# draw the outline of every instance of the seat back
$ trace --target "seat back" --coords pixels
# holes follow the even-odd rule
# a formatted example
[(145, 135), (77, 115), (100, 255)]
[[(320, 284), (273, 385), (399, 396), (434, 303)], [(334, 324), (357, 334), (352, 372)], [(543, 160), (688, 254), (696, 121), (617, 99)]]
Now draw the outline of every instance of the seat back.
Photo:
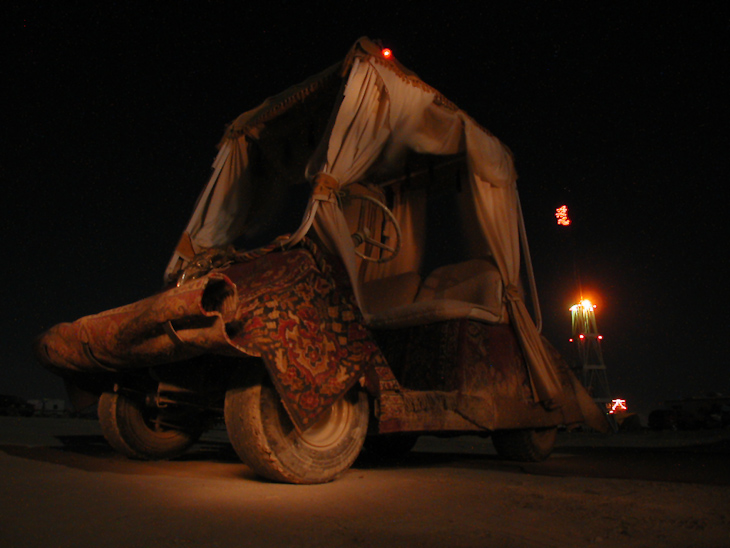
[(505, 309), (502, 300), (503, 284), (497, 267), (488, 260), (477, 259), (441, 267), (433, 271), (421, 285), (418, 274), (411, 272), (369, 282), (362, 287), (367, 308), (366, 321), (372, 329), (393, 329), (430, 324), (436, 322), (465, 318), (488, 323), (502, 323), (506, 322)]
[(491, 310), (500, 310), (502, 303), (502, 284), (501, 277), (497, 268), (492, 262), (482, 259), (476, 259), (468, 261), (441, 267), (433, 271), (423, 283), (416, 297), (415, 302), (421, 302), (439, 299), (446, 299), (479, 305)]

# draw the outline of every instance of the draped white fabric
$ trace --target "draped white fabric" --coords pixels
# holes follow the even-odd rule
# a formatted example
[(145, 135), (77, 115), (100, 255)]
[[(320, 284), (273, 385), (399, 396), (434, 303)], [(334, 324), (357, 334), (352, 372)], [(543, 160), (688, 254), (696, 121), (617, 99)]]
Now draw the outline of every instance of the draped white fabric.
[[(516, 175), (510, 154), (496, 138), (482, 129), (462, 111), (455, 111), (436, 104), (435, 91), (403, 81), (403, 76), (381, 64), (366, 58), (354, 64), (329, 141), (326, 162), (317, 169), (332, 176), (344, 187), (360, 179), (376, 161), (397, 165), (407, 150), (437, 155), (452, 154), (465, 150), (468, 161), (470, 185), (476, 214), (502, 277), (509, 312), (530, 365), (531, 379), (536, 397), (547, 405), (561, 405), (562, 388), (533, 321), (518, 290), (520, 261)], [(361, 305), (355, 255), (345, 218), (335, 202), (321, 203), (315, 225), (323, 240), (344, 259)], [(402, 207), (399, 216), (405, 220), (412, 220), (414, 213)]]
[(518, 290), (520, 261), (518, 224), (519, 218), (518, 198), (515, 184), (498, 187), (489, 184), (472, 171), (470, 180), (477, 216), (491, 248), (492, 254), (502, 276), (509, 313), (529, 365), (533, 390), (537, 397), (549, 407), (560, 406), (563, 398), (563, 391), (558, 377), (536, 327)]
[(265, 123), (261, 118), (294, 103), (339, 70), (341, 65), (337, 64), (268, 99), (257, 107), (242, 114), (230, 124), (219, 146), (219, 151), (212, 165), (212, 174), (197, 201), (192, 215), (183, 233), (183, 240), (190, 241), (191, 249), (185, 250), (180, 246), (175, 250), (165, 272), (165, 279), (169, 280), (183, 264), (189, 262), (193, 254), (210, 247), (219, 247), (228, 245), (241, 235), (248, 223), (250, 216), (256, 213), (251, 211), (252, 197), (255, 183), (249, 170), (249, 154), (248, 150), (250, 138), (256, 139)]
[(246, 167), (248, 160), (245, 141), (225, 140), (213, 164), (213, 172), (205, 188), (199, 197), (183, 236), (191, 243), (191, 248), (187, 252), (179, 247), (173, 255), (166, 270), (165, 276), (168, 280), (175, 272), (181, 261), (190, 261), (193, 254), (203, 248), (226, 245), (237, 226), (244, 224), (248, 211), (252, 187), (248, 182)]
[[(547, 405), (561, 403), (562, 389), (537, 330), (518, 291), (520, 265), (519, 216), (516, 176), (511, 155), (501, 142), (418, 78), (395, 67), (373, 54), (374, 46), (361, 40), (353, 49), (355, 53), (343, 93), (328, 131), (306, 167), (306, 178), (314, 181), (320, 172), (334, 179), (336, 189), (364, 180), (373, 171), (397, 170), (408, 152), (436, 155), (465, 154), (468, 171), (469, 189), (477, 223), (490, 249), (484, 251), (493, 257), (502, 278), (509, 315), (515, 327), (527, 359), (536, 398)], [(247, 162), (246, 141), (242, 138), (224, 144), (216, 161), (214, 174), (199, 201), (187, 230), (196, 246), (218, 246), (230, 243), (242, 225), (248, 212), (246, 202), (250, 192), (250, 181), (246, 172)], [(312, 218), (303, 224), (302, 235), (312, 223), (323, 243), (343, 260), (354, 286), (356, 296), (362, 305), (357, 261), (347, 222), (334, 195), (312, 197), (309, 210)], [(415, 229), (422, 221), (422, 196), (414, 194), (395, 205), (394, 210), (404, 229), (406, 244), (412, 249), (390, 265), (373, 267), (375, 272), (395, 274), (414, 267), (420, 259), (421, 236)]]
[[(214, 172), (209, 184), (188, 224), (187, 230), (195, 239), (196, 244), (202, 248), (226, 245), (232, 234), (236, 234), (245, 222), (250, 208), (252, 188), (248, 181), (248, 160), (246, 139), (227, 140), (223, 145), (213, 165)], [(230, 184), (234, 180), (238, 184)]]
[[(316, 172), (323, 172), (335, 178), (341, 188), (360, 180), (377, 161), (381, 170), (399, 164), (408, 150), (437, 154), (452, 154), (458, 152), (460, 143), (459, 120), (451, 113), (434, 105), (435, 92), (404, 83), (401, 76), (367, 56), (354, 62), (328, 143), (325, 161), (318, 166), (316, 157), (307, 169), (311, 178)], [(321, 202), (314, 225), (322, 240), (343, 259), (354, 285), (356, 296), (362, 307), (357, 269), (357, 261), (345, 218), (335, 202)], [(408, 217), (412, 215), (407, 209), (401, 209), (398, 214)]]
[[(371, 64), (356, 59), (344, 91), (344, 96), (330, 134), (324, 163), (316, 168), (311, 162), (308, 168), (310, 175), (319, 172), (326, 173), (335, 179), (341, 188), (361, 178), (378, 157), (390, 135), (389, 122), (389, 101), (381, 80)], [(321, 201), (314, 225), (323, 242), (341, 257), (354, 284), (356, 296), (360, 302), (360, 291), (357, 281), (357, 262), (346, 219), (335, 200)]]

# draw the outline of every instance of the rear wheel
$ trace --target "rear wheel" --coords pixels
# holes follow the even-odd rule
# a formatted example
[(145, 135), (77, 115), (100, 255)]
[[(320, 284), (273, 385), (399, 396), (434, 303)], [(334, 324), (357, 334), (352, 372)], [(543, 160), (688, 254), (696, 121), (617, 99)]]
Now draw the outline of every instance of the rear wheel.
[(499, 456), (505, 459), (526, 462), (539, 462), (548, 459), (554, 448), (557, 432), (557, 427), (539, 429), (526, 429), (497, 431), (492, 434), (492, 441)]
[(123, 394), (106, 392), (99, 397), (98, 414), (103, 435), (111, 446), (120, 453), (132, 458), (149, 460), (166, 459), (180, 455), (197, 441), (204, 431), (204, 426), (192, 423), (189, 429), (176, 428), (166, 424), (158, 409), (146, 407), (143, 403)]
[(301, 484), (313, 484), (331, 481), (351, 466), (360, 452), (367, 430), (369, 404), (366, 394), (357, 386), (332, 406), (317, 423), (302, 432), (297, 431), (282, 404), (279, 396), (265, 372), (257, 371), (245, 381), (227, 391), (225, 402), (225, 420), (229, 438), (238, 456), (259, 475), (273, 481)]

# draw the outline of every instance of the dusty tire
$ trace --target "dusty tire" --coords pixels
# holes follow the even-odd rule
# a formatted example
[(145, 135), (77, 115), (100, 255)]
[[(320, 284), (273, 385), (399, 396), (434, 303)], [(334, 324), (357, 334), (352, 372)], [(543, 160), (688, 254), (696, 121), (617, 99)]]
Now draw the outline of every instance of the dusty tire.
[(180, 455), (197, 441), (205, 429), (194, 425), (190, 431), (154, 427), (150, 413), (155, 411), (146, 409), (142, 404), (122, 394), (105, 392), (101, 395), (98, 405), (98, 415), (103, 435), (111, 446), (118, 452), (130, 458), (149, 460), (167, 459)]
[(239, 457), (259, 475), (274, 481), (301, 484), (325, 483), (334, 479), (352, 465), (360, 452), (367, 430), (369, 407), (366, 394), (357, 386), (336, 403), (320, 421), (301, 434), (296, 430), (281, 402), (280, 398), (265, 372), (257, 372), (250, 378), (227, 391), (225, 401), (225, 422), (230, 441)]
[(539, 462), (548, 459), (554, 448), (558, 428), (552, 427), (550, 428), (495, 431), (492, 435), (492, 440), (498, 455), (504, 459), (525, 462)]

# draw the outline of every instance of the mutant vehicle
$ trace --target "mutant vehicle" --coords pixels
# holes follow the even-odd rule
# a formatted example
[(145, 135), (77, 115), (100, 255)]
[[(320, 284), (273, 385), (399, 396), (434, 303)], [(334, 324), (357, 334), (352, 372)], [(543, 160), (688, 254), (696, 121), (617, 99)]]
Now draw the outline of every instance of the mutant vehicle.
[(35, 341), (40, 362), (64, 378), (74, 407), (96, 405), (103, 434), (113, 448), (131, 458), (164, 459), (179, 456), (222, 419), (234, 450), (258, 475), (278, 482), (325, 483), (349, 469), (363, 449), (371, 455), (404, 455), (421, 435), (489, 435), (502, 458), (536, 461), (550, 456), (558, 428), (582, 425), (605, 432), (609, 422), (543, 335), (511, 152), (490, 132), (374, 42), (361, 37), (341, 62), (269, 99), (227, 125), (211, 171), (165, 273), (161, 291), (134, 303), (52, 327)]

